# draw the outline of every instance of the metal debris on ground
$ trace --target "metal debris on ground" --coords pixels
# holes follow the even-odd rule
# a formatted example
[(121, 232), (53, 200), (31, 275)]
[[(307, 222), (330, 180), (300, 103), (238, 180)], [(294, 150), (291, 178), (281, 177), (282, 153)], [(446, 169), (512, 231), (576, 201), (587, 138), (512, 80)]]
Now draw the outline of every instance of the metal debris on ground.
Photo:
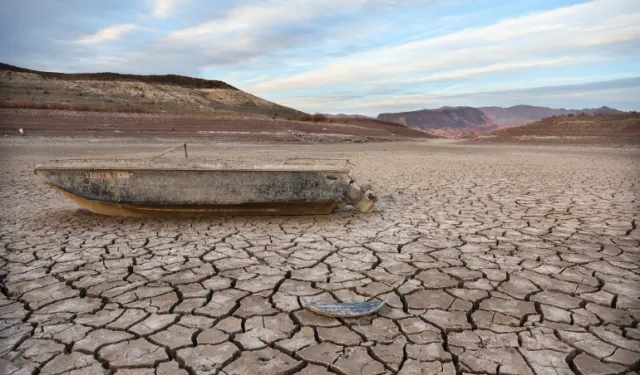
[(377, 312), (388, 302), (388, 296), (382, 300), (374, 299), (367, 301), (343, 302), (316, 301), (306, 304), (306, 308), (318, 314), (331, 317), (353, 318), (366, 316)]

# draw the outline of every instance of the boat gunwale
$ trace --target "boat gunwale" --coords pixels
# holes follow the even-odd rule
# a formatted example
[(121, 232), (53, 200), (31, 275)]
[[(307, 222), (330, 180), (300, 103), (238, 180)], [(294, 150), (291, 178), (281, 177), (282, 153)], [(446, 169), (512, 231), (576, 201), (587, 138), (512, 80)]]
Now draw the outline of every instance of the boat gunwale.
[[(343, 173), (350, 174), (351, 170), (347, 165), (322, 164), (284, 164), (288, 159), (279, 164), (275, 161), (270, 163), (263, 163), (250, 167), (243, 166), (238, 164), (254, 163), (256, 161), (248, 160), (215, 158), (211, 159), (191, 159), (167, 160), (163, 161), (143, 158), (126, 158), (111, 157), (101, 158), (74, 158), (52, 159), (46, 161), (35, 166), (34, 171), (43, 170), (57, 170), (90, 171), (97, 170), (102, 171), (106, 170), (127, 171), (213, 171), (236, 172), (288, 172)], [(230, 166), (219, 161), (231, 162)], [(338, 159), (345, 161), (350, 164), (348, 160)], [(330, 160), (320, 158), (319, 160)], [(92, 167), (93, 163), (98, 164)], [(237, 163), (234, 167), (233, 163)]]
[[(81, 166), (59, 166), (39, 165), (34, 168), (34, 172), (43, 171), (94, 171), (98, 170), (102, 171), (106, 170), (115, 171), (162, 171), (166, 172), (170, 171), (191, 172), (277, 172), (308, 173), (350, 173), (350, 169), (323, 169), (322, 167), (302, 169), (303, 168), (295, 168), (287, 169), (286, 166), (275, 166), (271, 168), (258, 167), (254, 168), (223, 167), (219, 166), (211, 168), (201, 167), (202, 168), (192, 167), (177, 168), (175, 167), (170, 168), (160, 167), (141, 167), (133, 166), (129, 167), (125, 166), (119, 167), (95, 166), (97, 167)], [(294, 167), (301, 167), (297, 165)]]

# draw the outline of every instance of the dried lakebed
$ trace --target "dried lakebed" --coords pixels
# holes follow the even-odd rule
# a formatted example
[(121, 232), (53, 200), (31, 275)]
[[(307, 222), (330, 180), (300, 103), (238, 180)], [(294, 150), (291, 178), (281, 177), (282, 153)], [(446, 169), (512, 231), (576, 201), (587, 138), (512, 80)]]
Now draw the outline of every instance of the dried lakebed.
[[(288, 374), (311, 375), (334, 374), (365, 375), (388, 374), (638, 374), (640, 354), (640, 232), (638, 228), (638, 149), (522, 146), (463, 146), (445, 141), (351, 145), (265, 145), (195, 144), (191, 155), (246, 159), (300, 156), (348, 157), (355, 164), (357, 181), (370, 182), (381, 197), (374, 214), (344, 213), (318, 217), (223, 218), (179, 220), (161, 219), (148, 220), (101, 217), (82, 211), (47, 188), (33, 173), (34, 165), (49, 157), (150, 155), (172, 144), (160, 141), (68, 139), (49, 140), (26, 138), (0, 140), (3, 178), (0, 182), (0, 372), (4, 374)], [(369, 318), (347, 319), (322, 317), (302, 308), (302, 300), (360, 300), (389, 294), (388, 306)]]

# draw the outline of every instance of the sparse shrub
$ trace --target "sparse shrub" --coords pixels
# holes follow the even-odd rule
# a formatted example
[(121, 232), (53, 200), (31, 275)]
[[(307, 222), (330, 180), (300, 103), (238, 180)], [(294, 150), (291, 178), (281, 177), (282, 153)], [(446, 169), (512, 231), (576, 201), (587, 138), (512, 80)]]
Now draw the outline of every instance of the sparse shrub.
[(316, 122), (324, 122), (328, 120), (328, 119), (325, 115), (318, 113), (312, 115), (310, 114), (305, 114), (301, 115), (300, 119), (301, 121)]
[(327, 121), (327, 117), (326, 116), (322, 114), (317, 113), (313, 115), (313, 121), (316, 122), (323, 122)]

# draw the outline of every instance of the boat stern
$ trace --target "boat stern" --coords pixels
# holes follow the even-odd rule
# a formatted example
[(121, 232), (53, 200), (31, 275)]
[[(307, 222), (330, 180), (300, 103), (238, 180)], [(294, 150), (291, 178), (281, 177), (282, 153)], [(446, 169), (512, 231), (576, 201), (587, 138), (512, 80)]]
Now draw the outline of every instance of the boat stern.
[(358, 186), (355, 181), (352, 181), (349, 186), (346, 199), (348, 203), (354, 207), (359, 211), (363, 213), (367, 213), (373, 211), (377, 197), (372, 194), (368, 189)]

